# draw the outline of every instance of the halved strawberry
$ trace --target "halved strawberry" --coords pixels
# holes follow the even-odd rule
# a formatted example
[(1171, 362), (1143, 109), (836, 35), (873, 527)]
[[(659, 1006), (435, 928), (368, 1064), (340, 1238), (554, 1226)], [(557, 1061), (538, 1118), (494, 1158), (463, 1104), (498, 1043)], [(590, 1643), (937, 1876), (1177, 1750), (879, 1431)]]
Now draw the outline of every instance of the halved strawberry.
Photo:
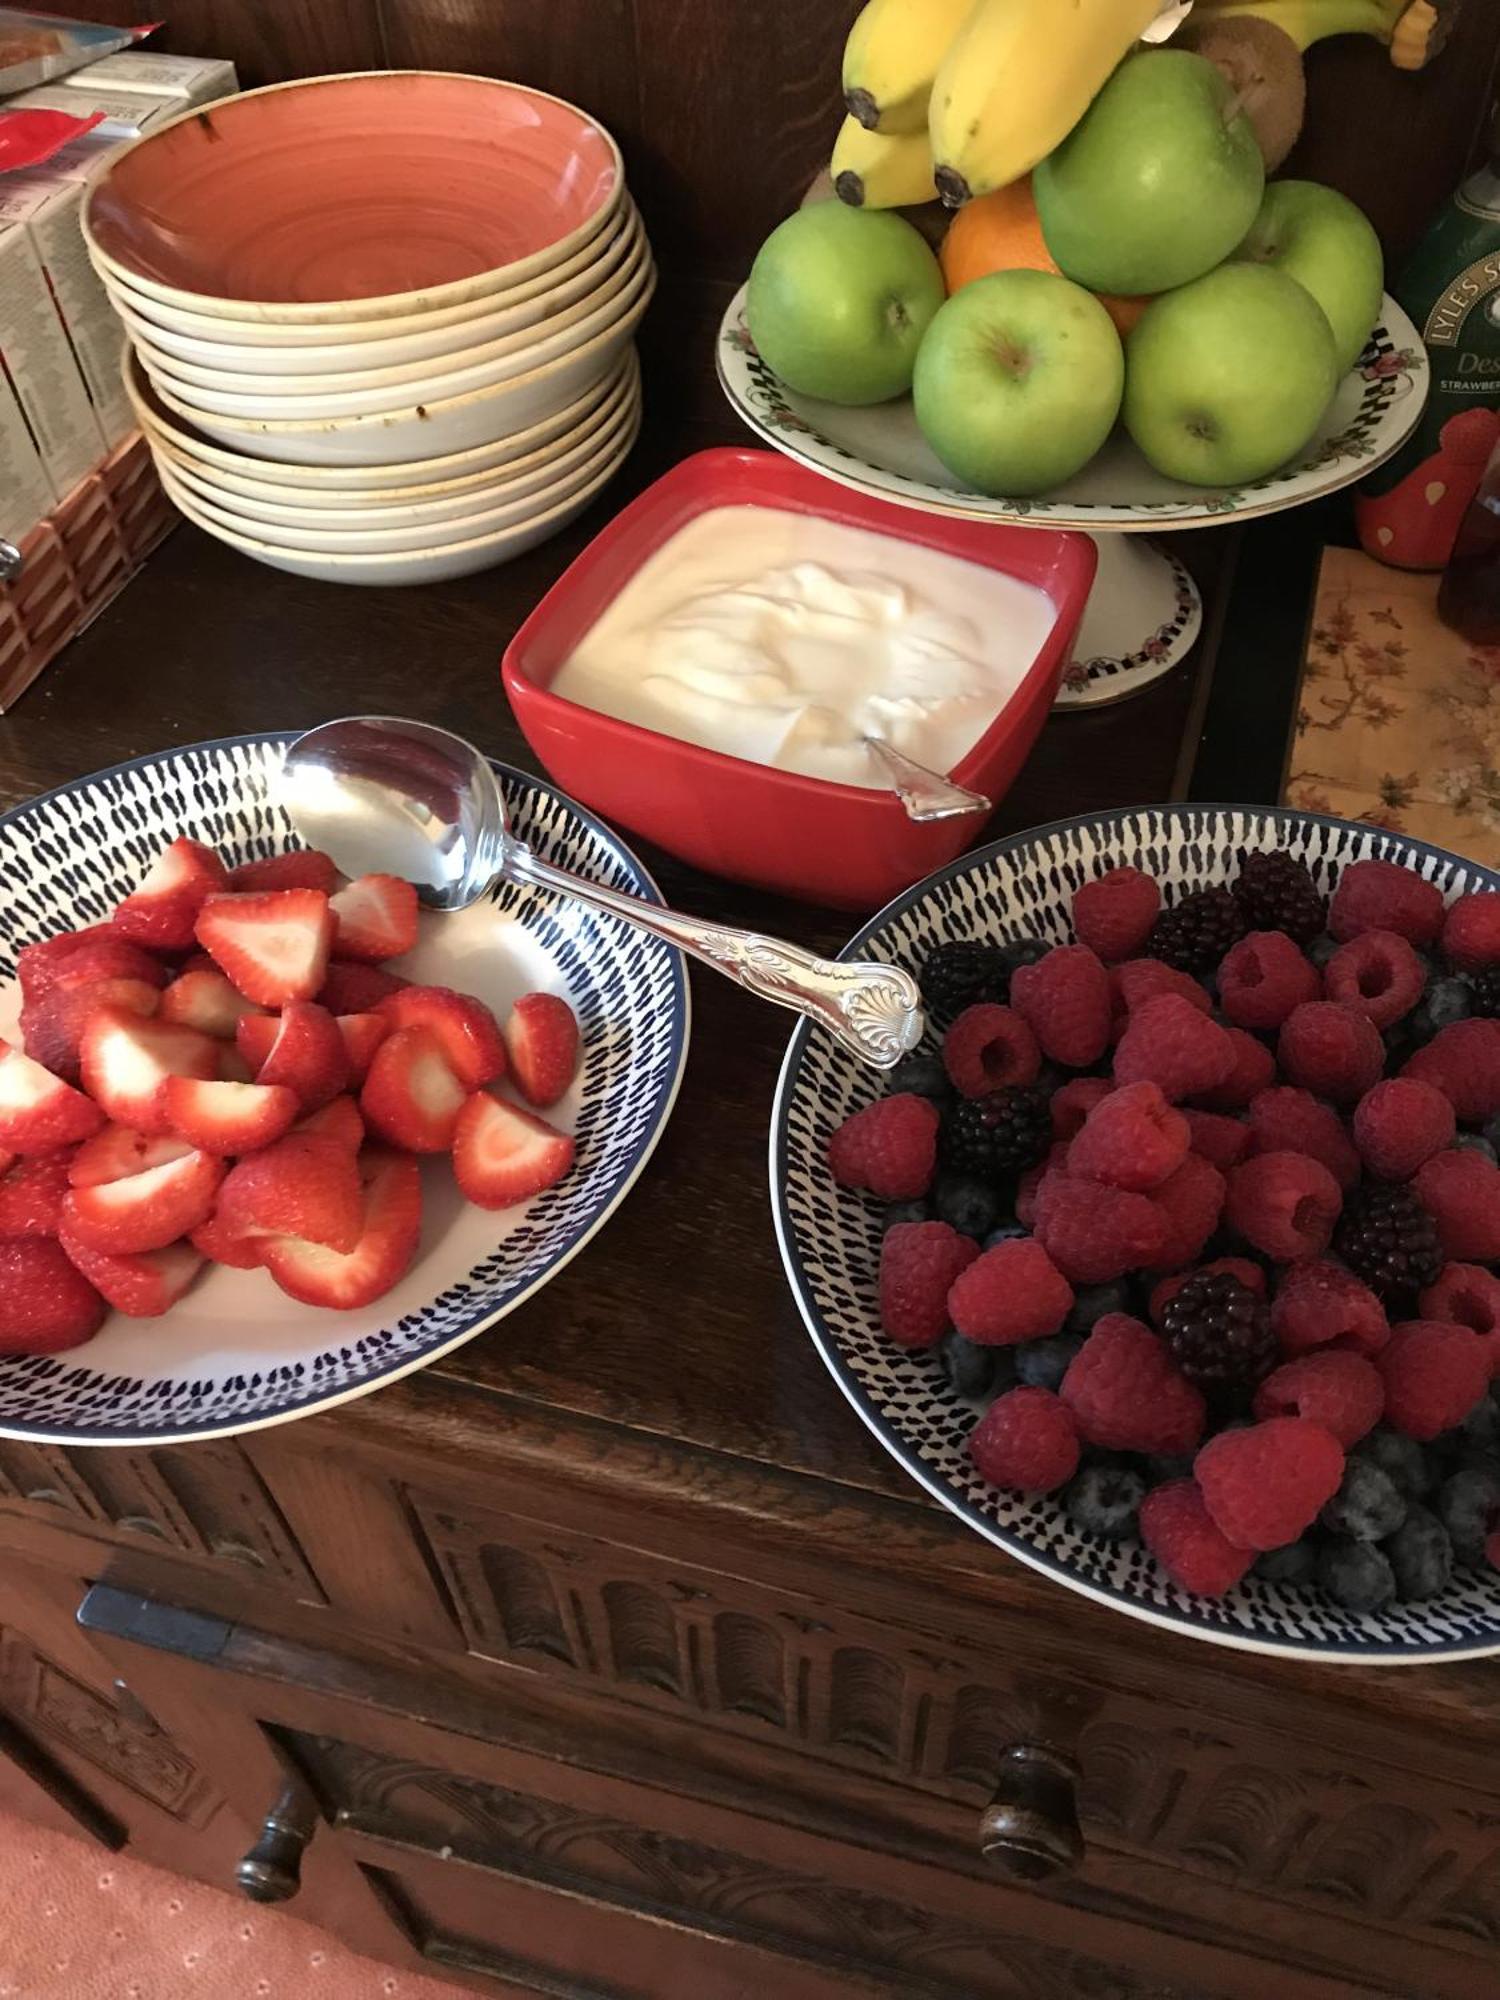
[(382, 1000), (408, 986), (409, 981), (380, 967), (335, 959), (330, 963), (323, 986), (316, 997), (323, 1006), (336, 1015), (374, 1011)]
[(0, 1039), (0, 1144), (19, 1154), (44, 1152), (85, 1139), (105, 1122), (105, 1115), (98, 1105), (24, 1053)]
[(264, 1055), (259, 1054), (264, 1034), (258, 1025), (240, 1024), (247, 1031), (236, 1038), (240, 1053), (252, 1064), (258, 1083), (284, 1085), (295, 1091), (304, 1110), (312, 1111), (344, 1090), (350, 1081), (350, 1066), (344, 1038), (334, 1017), (316, 1002), (295, 1001), (288, 1004), (276, 1022)]
[(136, 943), (169, 952), (187, 951), (193, 945), (195, 921), (207, 897), (226, 890), (229, 876), (219, 855), (198, 841), (179, 837), (158, 856), (139, 887), (118, 906), (112, 918), (114, 930)]
[(165, 1081), (171, 1074), (209, 1079), (217, 1075), (217, 1042), (195, 1029), (143, 1019), (107, 1007), (94, 1014), (85, 1027), (81, 1050), (81, 1068), (85, 1086), (109, 1118), (142, 1133), (161, 1133), (170, 1129), (164, 1098)]
[(59, 1230), (63, 1201), (69, 1187), (69, 1169), (75, 1153), (71, 1147), (53, 1152), (22, 1157), (0, 1175), (0, 1238), (28, 1236), (55, 1236)]
[(166, 966), (150, 952), (124, 938), (107, 931), (104, 936), (81, 936), (78, 948), (57, 962), (45, 977), (45, 992), (27, 994), (27, 999), (39, 999), (58, 989), (82, 986), (106, 979), (129, 979), (160, 988), (166, 984), (169, 976)]
[(259, 1269), (262, 1261), (261, 1252), (267, 1237), (243, 1237), (225, 1227), (216, 1212), (188, 1233), (188, 1240), (202, 1256), (218, 1264), (237, 1269)]
[(235, 1036), (236, 1048), (254, 1076), (258, 1077), (259, 1071), (267, 1059), (280, 1031), (280, 1016), (261, 1013), (252, 1013), (242, 1018), (236, 1027)]
[(361, 1186), (353, 1155), (343, 1145), (324, 1137), (290, 1134), (273, 1145), (240, 1161), (224, 1180), (216, 1212), (217, 1222), (230, 1237), (289, 1235), (304, 1237), (344, 1252), (355, 1248), (362, 1226)]
[(61, 934), (24, 946), (16, 957), (16, 972), (24, 1000), (31, 1001), (40, 998), (52, 984), (62, 966), (87, 944), (117, 936), (108, 922)]
[(95, 1287), (114, 1310), (131, 1317), (157, 1317), (169, 1310), (193, 1284), (204, 1264), (204, 1253), (186, 1240), (144, 1252), (113, 1254), (95, 1249), (82, 1242), (71, 1230), (65, 1230), (61, 1240), (62, 1248), (77, 1270)]
[(230, 871), (229, 881), (232, 892), (244, 893), (301, 888), (310, 888), (331, 895), (337, 886), (338, 872), (331, 857), (319, 850), (294, 850), (239, 865)]
[(555, 1104), (567, 1091), (578, 1063), (579, 1025), (568, 1001), (552, 993), (535, 992), (522, 996), (513, 1007), (505, 1025), (504, 1036), (512, 1080), (529, 1103), (543, 1108)]
[(180, 1158), (119, 1179), (71, 1189), (64, 1202), (63, 1227), (88, 1248), (119, 1254), (163, 1248), (199, 1225), (213, 1210), (215, 1195), (224, 1176), (224, 1162), (196, 1150)]
[(263, 1262), (282, 1291), (304, 1303), (344, 1310), (367, 1306), (392, 1288), (411, 1267), (419, 1246), (422, 1216), (421, 1181), (416, 1160), (372, 1148), (360, 1164), (365, 1180), (361, 1234), (353, 1250), (341, 1255), (314, 1242), (287, 1236), (271, 1237), (263, 1247)]
[(74, 1152), (68, 1167), (68, 1177), (71, 1187), (88, 1187), (127, 1177), (187, 1156), (194, 1149), (175, 1134), (148, 1135), (117, 1124), (109, 1124), (85, 1141)]
[(293, 1132), (324, 1138), (343, 1146), (351, 1153), (358, 1153), (365, 1139), (365, 1127), (355, 1099), (348, 1095), (341, 1095), (293, 1126)]
[(157, 985), (133, 978), (106, 978), (79, 985), (56, 983), (38, 1000), (22, 1007), (19, 1021), (26, 1053), (69, 1081), (78, 1081), (82, 1038), (90, 1019), (103, 1007), (113, 1007), (144, 1018), (155, 1014), (160, 997)]
[(453, 1144), (454, 1171), (459, 1187), (469, 1201), (485, 1209), (495, 1210), (515, 1206), (558, 1182), (568, 1172), (575, 1156), (575, 1141), (531, 1113), (482, 1091), (468, 1098), (458, 1118)]
[(213, 968), (185, 970), (162, 992), (158, 1015), (161, 1020), (194, 1028), (218, 1038), (233, 1038), (241, 1017), (259, 1015), (264, 1011), (239, 992), (221, 970)]
[(491, 1009), (473, 996), (439, 986), (410, 986), (382, 1001), (375, 1010), (397, 1029), (418, 1027), (428, 1030), (439, 1040), (452, 1070), (470, 1091), (506, 1075), (507, 1061), (502, 1033)]
[(288, 1131), (301, 1108), (295, 1091), (279, 1085), (170, 1077), (165, 1085), (165, 1106), (172, 1128), (197, 1149), (219, 1157), (247, 1155), (274, 1142)]
[(57, 1240), (49, 1237), (33, 1236), (0, 1241), (0, 1353), (40, 1355), (62, 1351), (82, 1344), (95, 1334), (107, 1316), (107, 1306), (97, 1290), (75, 1267)]
[(335, 921), (326, 894), (313, 889), (294, 889), (253, 894), (212, 896), (199, 911), (195, 935), (240, 992), (263, 1007), (280, 1008), (297, 999), (310, 999), (324, 982)]
[(454, 1128), (468, 1092), (465, 1085), (452, 1068), (441, 1041), (425, 1027), (398, 1028), (377, 1049), (359, 1098), (360, 1111), (372, 1133), (405, 1150), (420, 1153), (445, 1151), (451, 1146)]
[(417, 941), (419, 904), (413, 884), (390, 874), (369, 874), (356, 878), (330, 899), (337, 923), (334, 948), (342, 958), (374, 963), (396, 957), (412, 949)]
[(358, 1013), (337, 1016), (337, 1025), (344, 1042), (349, 1064), (350, 1083), (357, 1087), (364, 1080), (376, 1050), (390, 1032), (391, 1022), (377, 1013)]

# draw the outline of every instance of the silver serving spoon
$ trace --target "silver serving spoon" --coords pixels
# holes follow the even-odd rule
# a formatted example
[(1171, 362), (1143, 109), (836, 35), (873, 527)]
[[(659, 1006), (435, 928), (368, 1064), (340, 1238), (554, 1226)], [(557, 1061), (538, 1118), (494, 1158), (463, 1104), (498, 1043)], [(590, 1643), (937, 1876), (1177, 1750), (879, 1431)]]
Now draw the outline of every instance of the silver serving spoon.
[(911, 759), (882, 737), (867, 734), (862, 741), (885, 770), (896, 794), (908, 817), (918, 823), (940, 821), (973, 813), (990, 813), (994, 803), (987, 797), (970, 791)]
[(329, 853), (345, 873), (389, 872), (412, 882), (426, 908), (456, 912), (487, 896), (500, 880), (551, 889), (697, 956), (750, 991), (826, 1026), (850, 1052), (879, 1069), (891, 1068), (918, 1043), (924, 1028), (919, 989), (909, 973), (874, 961), (828, 961), (789, 943), (667, 910), (550, 865), (510, 834), (501, 786), (488, 760), (466, 740), (436, 727), (398, 718), (358, 717), (327, 723), (300, 736), (287, 751), (280, 779), (280, 799), (305, 842)]

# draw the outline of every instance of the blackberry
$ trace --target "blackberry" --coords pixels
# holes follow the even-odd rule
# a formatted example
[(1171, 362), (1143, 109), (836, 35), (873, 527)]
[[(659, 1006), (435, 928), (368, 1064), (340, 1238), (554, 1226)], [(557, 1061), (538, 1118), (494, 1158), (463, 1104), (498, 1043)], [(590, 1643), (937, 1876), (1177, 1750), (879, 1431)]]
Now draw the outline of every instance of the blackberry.
[(1432, 1491), (1437, 1479), (1437, 1471), (1428, 1453), (1420, 1443), (1390, 1430), (1377, 1429), (1366, 1436), (1355, 1449), (1356, 1456), (1377, 1466), (1390, 1478), (1398, 1491), (1409, 1500), (1422, 1499)]
[(1229, 949), (1246, 933), (1248, 927), (1240, 905), (1226, 888), (1211, 888), (1190, 893), (1158, 917), (1149, 935), (1145, 953), (1194, 976), (1215, 969)]
[(1471, 1011), (1474, 1016), (1484, 1018), (1500, 1018), (1500, 966), (1492, 966), (1470, 975)]
[(1407, 1503), (1390, 1476), (1374, 1463), (1351, 1456), (1339, 1488), (1319, 1513), (1320, 1525), (1334, 1533), (1363, 1542), (1382, 1542), (1399, 1529), (1407, 1514)]
[(947, 1172), (938, 1175), (929, 1198), (934, 1216), (963, 1235), (980, 1241), (994, 1228), (1002, 1212), (1001, 1197), (988, 1182), (963, 1173)]
[(1141, 1473), (1131, 1468), (1106, 1464), (1092, 1464), (1080, 1470), (1062, 1493), (1063, 1505), (1071, 1521), (1081, 1530), (1109, 1542), (1120, 1542), (1134, 1538), (1138, 1532), (1137, 1511), (1146, 1491), (1146, 1482)]
[(1334, 1542), (1323, 1547), (1318, 1560), (1318, 1581), (1324, 1591), (1335, 1603), (1348, 1610), (1361, 1613), (1374, 1611), (1389, 1603), (1396, 1594), (1396, 1582), (1391, 1563), (1379, 1549), (1366, 1542)]
[(1436, 1516), (1425, 1507), (1414, 1505), (1409, 1509), (1406, 1520), (1384, 1547), (1394, 1575), (1397, 1597), (1405, 1602), (1425, 1600), (1440, 1595), (1451, 1579), (1454, 1559), (1452, 1544), (1445, 1528)]
[(998, 949), (1009, 976), (1022, 966), (1036, 963), (1054, 948), (1044, 941), (1033, 936), (1024, 935), (1018, 939), (1002, 942)]
[(1260, 1554), (1253, 1565), (1253, 1574), (1267, 1581), (1284, 1585), (1305, 1585), (1314, 1582), (1318, 1565), (1318, 1545), (1305, 1537), (1297, 1542)]
[(969, 1341), (955, 1329), (950, 1329), (937, 1348), (938, 1361), (949, 1384), (956, 1394), (966, 1400), (988, 1399), (1014, 1385), (1015, 1376), (1013, 1360), (1007, 1347), (980, 1345)]
[(1437, 1513), (1451, 1540), (1456, 1558), (1460, 1563), (1477, 1567), (1486, 1565), (1485, 1542), (1500, 1524), (1500, 1475), (1481, 1466), (1458, 1470), (1445, 1481), (1438, 1494)]
[(936, 1054), (918, 1053), (907, 1057), (887, 1073), (886, 1083), (888, 1091), (893, 1094), (908, 1093), (929, 1098), (940, 1104), (946, 1104), (955, 1093), (941, 1058)]
[(1084, 1345), (1084, 1335), (1062, 1333), (1019, 1344), (1013, 1350), (1016, 1376), (1020, 1384), (1057, 1391), (1072, 1361)]
[(1446, 1261), (1435, 1219), (1406, 1185), (1371, 1182), (1349, 1193), (1334, 1238), (1335, 1253), (1383, 1300), (1417, 1291), (1435, 1283)]
[(930, 1014), (939, 1022), (949, 1022), (967, 1007), (980, 1002), (1003, 1002), (1008, 999), (1011, 968), (1001, 947), (970, 941), (954, 941), (937, 947), (926, 959), (919, 977), (919, 987)]
[(1242, 1402), (1279, 1360), (1279, 1351), (1264, 1302), (1232, 1273), (1203, 1273), (1189, 1277), (1165, 1307), (1162, 1317), (1163, 1338), (1182, 1374), (1216, 1402)]
[(1240, 875), (1231, 889), (1249, 930), (1280, 930), (1305, 946), (1323, 932), (1327, 905), (1305, 865), (1281, 852), (1241, 853)]
[(980, 1099), (960, 1099), (945, 1116), (941, 1133), (941, 1152), (945, 1164), (955, 1170), (982, 1179), (997, 1180), (1020, 1172), (1044, 1158), (1052, 1143), (1050, 1107), (1045, 1094), (1031, 1086), (1007, 1085)]

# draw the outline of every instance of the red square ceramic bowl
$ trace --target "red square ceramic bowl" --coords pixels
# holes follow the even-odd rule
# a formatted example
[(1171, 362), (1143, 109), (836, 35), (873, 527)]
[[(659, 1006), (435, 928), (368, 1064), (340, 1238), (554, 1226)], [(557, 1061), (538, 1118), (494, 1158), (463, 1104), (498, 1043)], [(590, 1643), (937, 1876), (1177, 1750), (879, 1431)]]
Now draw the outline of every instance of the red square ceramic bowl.
[(503, 657), (503, 681), (520, 727), (547, 773), (565, 790), (608, 818), (711, 873), (842, 909), (870, 910), (949, 860), (982, 835), (984, 823), (971, 817), (921, 824), (911, 821), (893, 793), (807, 777), (713, 751), (591, 710), (551, 693), (548, 685), (577, 643), (648, 557), (695, 516), (720, 507), (751, 505), (812, 515), (886, 534), (994, 569), (1041, 588), (1056, 606), (1056, 620), (1033, 665), (987, 732), (949, 776), (998, 802), (1012, 783), (1049, 713), (1082, 616), (1097, 561), (1093, 543), (1081, 534), (945, 517), (908, 509), (846, 489), (776, 453), (728, 447), (696, 454), (680, 463), (619, 513), (571, 565), (517, 633)]

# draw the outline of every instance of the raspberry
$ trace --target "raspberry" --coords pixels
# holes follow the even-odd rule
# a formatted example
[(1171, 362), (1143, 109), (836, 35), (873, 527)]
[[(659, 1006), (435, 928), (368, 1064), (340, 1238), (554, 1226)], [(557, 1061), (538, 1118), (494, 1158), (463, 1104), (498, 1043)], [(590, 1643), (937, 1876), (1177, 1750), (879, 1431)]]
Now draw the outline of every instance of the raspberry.
[(1210, 1111), (1187, 1109), (1184, 1114), (1188, 1125), (1191, 1149), (1223, 1172), (1243, 1158), (1250, 1145), (1252, 1136), (1249, 1126), (1234, 1118)]
[(1077, 1470), (1080, 1454), (1077, 1430), (1071, 1412), (1055, 1393), (1042, 1388), (1021, 1386), (998, 1397), (977, 1424), (969, 1440), (970, 1455), (980, 1475), (992, 1484), (1034, 1493), (1049, 1493), (1067, 1482)]
[(1199, 1596), (1222, 1596), (1243, 1578), (1253, 1559), (1249, 1551), (1235, 1548), (1214, 1524), (1195, 1479), (1174, 1480), (1150, 1490), (1140, 1505), (1138, 1518), (1142, 1540), (1176, 1586)]
[(1231, 888), (1250, 928), (1283, 931), (1300, 944), (1307, 944), (1324, 930), (1326, 902), (1305, 865), (1280, 851), (1249, 853), (1241, 851), (1241, 873)]
[(1461, 1123), (1481, 1124), (1500, 1110), (1500, 1019), (1466, 1019), (1442, 1027), (1432, 1041), (1417, 1050), (1405, 1064), (1401, 1074), (1431, 1083), (1448, 1096)]
[(1222, 1082), (1234, 1069), (1236, 1056), (1228, 1031), (1179, 995), (1166, 994), (1147, 1001), (1133, 1011), (1115, 1052), (1113, 1068), (1117, 1083), (1155, 1082), (1172, 1102), (1196, 1096)]
[(997, 1243), (961, 1272), (952, 1285), (947, 1300), (949, 1318), (966, 1339), (985, 1345), (1005, 1345), (1046, 1337), (1059, 1331), (1073, 1304), (1073, 1291), (1040, 1244), (1030, 1237), (1019, 1237)]
[(1326, 1250), (1343, 1203), (1338, 1183), (1326, 1167), (1309, 1156), (1288, 1151), (1259, 1154), (1231, 1171), (1226, 1212), (1231, 1225), (1263, 1254), (1284, 1263)]
[(1150, 1198), (1057, 1173), (1048, 1173), (1036, 1191), (1034, 1232), (1061, 1272), (1074, 1284), (1105, 1283), (1158, 1260), (1167, 1233), (1161, 1213)]
[(1373, 1086), (1355, 1108), (1352, 1124), (1355, 1143), (1368, 1170), (1382, 1180), (1408, 1181), (1429, 1157), (1451, 1146), (1457, 1125), (1451, 1102), (1434, 1087), (1411, 1077), (1386, 1078)]
[(1134, 867), (1120, 866), (1083, 885), (1072, 897), (1073, 928), (1080, 942), (1092, 949), (1103, 962), (1128, 960), (1142, 949), (1162, 904), (1157, 882)]
[(1206, 1414), (1203, 1398), (1179, 1371), (1162, 1341), (1146, 1326), (1124, 1313), (1109, 1313), (1098, 1321), (1065, 1374), (1060, 1394), (1074, 1414), (1081, 1437), (1093, 1445), (1108, 1449), (1173, 1455), (1192, 1451), (1202, 1435)]
[(1500, 893), (1480, 891), (1460, 897), (1447, 911), (1441, 938), (1442, 948), (1449, 964), (1459, 971), (1477, 971), (1500, 962)]
[(1126, 1084), (1108, 1095), (1092, 1111), (1070, 1147), (1070, 1173), (1131, 1191), (1146, 1192), (1164, 1182), (1182, 1163), (1190, 1147), (1187, 1120), (1170, 1106), (1155, 1083)]
[(1300, 1417), (1273, 1417), (1244, 1429), (1223, 1431), (1204, 1445), (1194, 1461), (1194, 1473), (1211, 1518), (1233, 1545), (1255, 1551), (1277, 1549), (1298, 1540), (1341, 1486), (1345, 1453), (1335, 1437), (1321, 1425)]
[(1364, 1356), (1349, 1351), (1326, 1349), (1284, 1363), (1267, 1376), (1256, 1391), (1253, 1407), (1257, 1419), (1294, 1415), (1324, 1426), (1347, 1451), (1359, 1442), (1380, 1420), (1384, 1404), (1384, 1384), (1376, 1367)]
[(898, 1224), (887, 1230), (882, 1240), (879, 1279), (881, 1325), (889, 1337), (903, 1348), (918, 1349), (936, 1345), (949, 1326), (947, 1299), (954, 1280), (979, 1256), (978, 1246), (945, 1223), (932, 1221)]
[(1233, 1066), (1223, 1079), (1210, 1089), (1197, 1093), (1197, 1101), (1201, 1107), (1212, 1110), (1231, 1111), (1245, 1108), (1276, 1080), (1275, 1062), (1268, 1047), (1244, 1029), (1232, 1025), (1224, 1030), (1229, 1039), (1233, 1053)]
[(828, 1159), (833, 1178), (843, 1187), (867, 1190), (885, 1201), (911, 1200), (926, 1193), (935, 1172), (939, 1112), (930, 1100), (905, 1092), (881, 1099), (852, 1115), (833, 1134), (828, 1145)]
[(1108, 1078), (1078, 1077), (1070, 1080), (1053, 1093), (1050, 1106), (1053, 1134), (1057, 1139), (1070, 1140), (1076, 1135), (1095, 1106), (1112, 1092), (1114, 1085)]
[(1448, 1322), (1470, 1327), (1485, 1340), (1490, 1357), (1492, 1374), (1500, 1374), (1500, 1277), (1478, 1265), (1456, 1262), (1447, 1264), (1435, 1283), (1421, 1291), (1418, 1303), (1424, 1319)]
[(1109, 975), (1115, 1015), (1127, 1017), (1151, 1000), (1170, 993), (1184, 999), (1205, 1015), (1211, 1011), (1211, 1001), (1204, 987), (1193, 976), (1155, 959), (1141, 957), (1112, 968)]
[(1360, 1159), (1337, 1113), (1307, 1091), (1281, 1085), (1259, 1093), (1249, 1107), (1252, 1153), (1290, 1151), (1304, 1154), (1325, 1164), (1344, 1190), (1353, 1186), (1360, 1178)]
[(943, 1040), (942, 1058), (950, 1080), (962, 1094), (978, 1099), (1006, 1085), (1026, 1085), (1035, 1082), (1041, 1067), (1041, 1050), (1029, 1026), (1012, 1008), (990, 1003), (980, 1003), (963, 1010)]
[(1394, 1325), (1390, 1338), (1374, 1359), (1385, 1384), (1385, 1422), (1398, 1433), (1427, 1443), (1462, 1422), (1487, 1394), (1491, 1374), (1484, 1342), (1471, 1328), (1443, 1322), (1418, 1320)]
[(1318, 997), (1322, 987), (1317, 972), (1291, 937), (1280, 931), (1254, 931), (1232, 947), (1218, 968), (1219, 1003), (1227, 1019), (1242, 1028), (1265, 1031), (1279, 1028), (1295, 1006)]
[(1419, 947), (1434, 943), (1443, 928), (1445, 913), (1442, 892), (1404, 865), (1382, 860), (1368, 860), (1352, 863), (1343, 871), (1330, 906), (1328, 928), (1341, 943), (1369, 930), (1394, 931)]
[(1159, 1281), (1152, 1289), (1149, 1301), (1151, 1319), (1160, 1327), (1166, 1307), (1190, 1278), (1206, 1275), (1228, 1275), (1237, 1279), (1248, 1289), (1262, 1298), (1266, 1291), (1266, 1276), (1261, 1266), (1247, 1259), (1226, 1256), (1190, 1269), (1175, 1272)]
[(1151, 1270), (1171, 1270), (1195, 1260), (1216, 1228), (1226, 1200), (1226, 1179), (1209, 1162), (1190, 1152), (1170, 1178), (1156, 1187), (1149, 1197), (1162, 1219), (1166, 1236), (1154, 1257), (1143, 1260)]
[(1025, 1229), (1031, 1229), (1035, 1226), (1037, 1198), (1043, 1178), (1054, 1171), (1060, 1174), (1065, 1170), (1070, 1145), (1064, 1141), (1055, 1141), (1045, 1159), (1022, 1174), (1017, 1183), (1015, 1206), (1017, 1219)]
[(1436, 1154), (1422, 1165), (1412, 1180), (1415, 1192), (1436, 1222), (1443, 1249), (1450, 1260), (1481, 1263), (1500, 1261), (1500, 1168), (1476, 1150), (1456, 1149)]
[(1383, 1346), (1389, 1336), (1388, 1318), (1377, 1294), (1346, 1269), (1328, 1260), (1312, 1259), (1295, 1263), (1282, 1273), (1272, 1305), (1272, 1326), (1284, 1354), (1294, 1357), (1328, 1345), (1370, 1354)]
[(1086, 945), (1057, 947), (1034, 964), (1018, 967), (1012, 978), (1011, 995), (1014, 1006), (1034, 1031), (1048, 1059), (1071, 1068), (1088, 1068), (1102, 1056), (1109, 1043), (1111, 1012), (1108, 977), (1100, 960)]
[(1247, 928), (1239, 906), (1228, 890), (1218, 887), (1190, 892), (1158, 918), (1147, 941), (1150, 954), (1189, 973), (1202, 973), (1213, 969)]
[(1384, 1069), (1385, 1052), (1381, 1034), (1357, 1009), (1335, 1001), (1312, 1001), (1295, 1008), (1279, 1032), (1277, 1054), (1281, 1069), (1289, 1081), (1339, 1103), (1353, 1103), (1380, 1078)]
[(1339, 948), (1323, 970), (1324, 991), (1329, 1000), (1348, 1004), (1364, 1014), (1380, 1030), (1391, 1026), (1414, 1008), (1422, 996), (1426, 982), (1425, 969), (1408, 939), (1392, 931), (1367, 930)]

